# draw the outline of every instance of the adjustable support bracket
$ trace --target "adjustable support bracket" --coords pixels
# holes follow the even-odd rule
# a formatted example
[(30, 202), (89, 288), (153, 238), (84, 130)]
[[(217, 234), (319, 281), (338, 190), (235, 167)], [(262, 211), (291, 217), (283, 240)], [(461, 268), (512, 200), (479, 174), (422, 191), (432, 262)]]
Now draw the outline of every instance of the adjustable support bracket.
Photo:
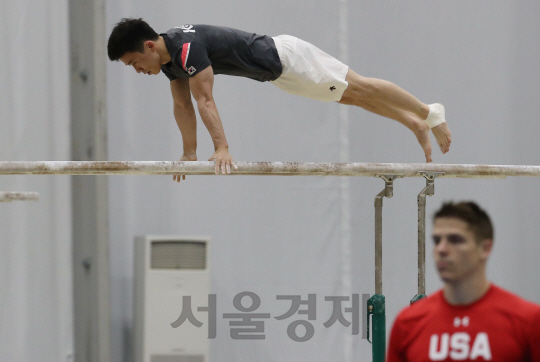
[(396, 174), (381, 174), (375, 176), (383, 179), (385, 182), (385, 187), (375, 198), (374, 207), (375, 205), (375, 288), (376, 294), (371, 297), (367, 302), (368, 314), (367, 336), (369, 342), (370, 318), (371, 315), (373, 341), (372, 345), (373, 359), (374, 362), (384, 362), (386, 345), (385, 314), (385, 298), (382, 294), (382, 209), (384, 197), (391, 198), (393, 195), (393, 181), (398, 178), (404, 177), (404, 175)]
[(425, 218), (426, 196), (433, 196), (435, 191), (434, 184), (435, 178), (446, 173), (444, 172), (437, 172), (419, 171), (418, 174), (421, 174), (426, 180), (426, 185), (419, 194), (417, 198), (418, 206), (418, 293), (411, 299), (410, 303), (412, 304), (426, 296), (425, 285)]

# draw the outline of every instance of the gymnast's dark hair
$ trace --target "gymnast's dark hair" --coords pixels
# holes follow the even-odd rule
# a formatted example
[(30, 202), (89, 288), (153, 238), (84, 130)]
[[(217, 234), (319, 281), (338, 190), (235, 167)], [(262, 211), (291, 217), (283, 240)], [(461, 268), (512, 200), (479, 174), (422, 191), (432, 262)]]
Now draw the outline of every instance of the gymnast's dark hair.
[(120, 22), (116, 24), (112, 31), (108, 41), (108, 47), (107, 45), (109, 59), (112, 61), (118, 61), (124, 54), (136, 51), (142, 53), (144, 52), (144, 42), (148, 40), (157, 40), (159, 36), (142, 18), (137, 19), (129, 18), (123, 18)]
[(455, 203), (450, 202), (444, 203), (442, 207), (434, 214), (433, 220), (446, 217), (459, 219), (467, 223), (470, 229), (475, 235), (477, 242), (487, 239), (493, 239), (494, 231), (489, 215), (475, 203), (471, 201)]

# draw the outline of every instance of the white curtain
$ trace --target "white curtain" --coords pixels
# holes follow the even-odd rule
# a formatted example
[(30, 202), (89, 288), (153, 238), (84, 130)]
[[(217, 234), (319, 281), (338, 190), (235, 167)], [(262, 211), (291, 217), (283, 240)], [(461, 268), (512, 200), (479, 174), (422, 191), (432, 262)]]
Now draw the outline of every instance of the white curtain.
[[(40, 195), (40, 201), (18, 201), (0, 204), (0, 361), (20, 362), (39, 361), (71, 361), (73, 346), (72, 328), (70, 183), (68, 176), (0, 176), (0, 191), (37, 191)], [(11, 1), (1, 0), (0, 5), (0, 36), (5, 53), (0, 59), (0, 157), (1, 161), (18, 160), (69, 160), (69, 65), (67, 1), (49, 0), (29, 0)]]
[[(275, 315), (286, 312), (276, 295), (317, 293), (318, 312), (313, 339), (296, 343), (287, 337), (286, 327), (300, 316), (281, 321), (270, 319), (266, 325), (266, 341), (237, 341), (230, 339), (228, 320), (219, 319), (216, 339), (211, 341), (211, 361), (346, 361), (371, 359), (371, 345), (342, 326), (323, 327), (329, 312), (323, 297), (374, 292), (374, 196), (385, 187), (382, 179), (352, 178), (347, 185), (337, 178), (247, 177), (189, 177), (178, 186), (168, 177), (111, 177), (111, 210), (123, 210), (111, 213), (112, 332), (114, 360), (129, 356), (132, 310), (132, 264), (133, 236), (143, 234), (212, 235), (212, 289), (218, 296), (218, 314), (234, 312), (232, 301), (237, 292), (252, 291), (262, 297), (260, 312)], [(123, 17), (144, 17), (159, 33), (179, 25), (204, 23), (227, 26), (270, 35), (289, 34), (303, 38), (338, 58), (348, 54), (347, 64), (360, 75), (391, 80), (427, 103), (444, 102), (453, 136), (452, 151), (442, 156), (433, 138), (433, 159), (438, 163), (538, 164), (538, 102), (533, 99), (539, 94), (538, 47), (531, 47), (539, 36), (538, 3), (477, 1), (440, 1), (427, 4), (416, 1), (349, 1), (346, 15), (339, 11), (344, 2), (303, 0), (289, 1), (166, 1), (122, 0), (107, 2), (108, 32)], [(423, 153), (412, 133), (398, 123), (349, 106), (347, 115), (340, 114), (341, 106), (294, 97), (265, 84), (235, 77), (215, 76), (214, 94), (233, 157), (242, 161), (340, 161), (348, 153), (351, 162), (423, 162)], [(538, 215), (538, 180), (465, 180), (437, 179), (435, 196), (428, 199), (428, 216), (447, 199), (475, 199), (490, 212), (496, 225), (497, 239), (489, 270), (490, 280), (529, 299), (540, 301), (539, 279), (522, 277), (540, 273), (535, 257), (540, 252), (534, 215)], [(177, 160), (182, 154), (181, 137), (174, 121), (168, 81), (163, 75), (144, 77), (119, 63), (108, 63), (109, 152), (111, 160)], [(393, 198), (383, 202), (383, 291), (385, 295), (388, 332), (396, 315), (417, 292), (417, 195), (425, 185), (424, 179), (397, 179)], [(205, 161), (213, 152), (208, 132), (199, 121), (198, 158)], [(441, 287), (427, 244), (427, 284), (428, 294)], [(340, 121), (349, 125), (340, 129)]]

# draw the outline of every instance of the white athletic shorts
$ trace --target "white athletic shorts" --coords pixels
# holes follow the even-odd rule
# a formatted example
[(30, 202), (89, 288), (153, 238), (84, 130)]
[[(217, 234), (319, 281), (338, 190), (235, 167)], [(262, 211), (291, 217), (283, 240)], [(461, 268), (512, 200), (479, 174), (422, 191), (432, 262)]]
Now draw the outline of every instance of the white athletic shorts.
[(275, 43), (283, 69), (281, 76), (270, 83), (289, 93), (298, 95), (327, 102), (341, 100), (343, 94), (348, 85), (346, 78), (349, 67), (330, 55), (311, 44), (298, 38), (287, 35), (281, 35), (276, 37), (272, 37)]

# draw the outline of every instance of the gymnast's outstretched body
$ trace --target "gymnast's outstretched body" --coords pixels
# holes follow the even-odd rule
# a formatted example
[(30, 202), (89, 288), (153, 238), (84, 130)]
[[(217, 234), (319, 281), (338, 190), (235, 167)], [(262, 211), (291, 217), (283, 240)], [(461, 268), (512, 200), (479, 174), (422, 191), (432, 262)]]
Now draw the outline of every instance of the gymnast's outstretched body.
[[(230, 153), (221, 120), (213, 98), (214, 73), (246, 77), (259, 81), (267, 81), (290, 93), (323, 101), (334, 101), (348, 105), (354, 105), (379, 115), (398, 121), (413, 132), (422, 148), (427, 162), (432, 162), (429, 130), (433, 132), (442, 153), (449, 152), (451, 136), (445, 117), (444, 107), (438, 103), (427, 105), (400, 87), (388, 81), (363, 77), (338, 60), (309, 43), (289, 35), (270, 37), (230, 28), (206, 25), (185, 25), (173, 28), (159, 35), (142, 19), (124, 18), (114, 28), (108, 40), (108, 55), (111, 61), (119, 60), (143, 74), (154, 75), (162, 72), (169, 78), (174, 104), (174, 115), (183, 139), (183, 154), (180, 161), (196, 161), (196, 116), (190, 95), (195, 98), (199, 113), (213, 140), (215, 151), (209, 161), (215, 161), (215, 172), (230, 173), (231, 167), (236, 167)], [(178, 181), (186, 176), (175, 175), (173, 180)]]

